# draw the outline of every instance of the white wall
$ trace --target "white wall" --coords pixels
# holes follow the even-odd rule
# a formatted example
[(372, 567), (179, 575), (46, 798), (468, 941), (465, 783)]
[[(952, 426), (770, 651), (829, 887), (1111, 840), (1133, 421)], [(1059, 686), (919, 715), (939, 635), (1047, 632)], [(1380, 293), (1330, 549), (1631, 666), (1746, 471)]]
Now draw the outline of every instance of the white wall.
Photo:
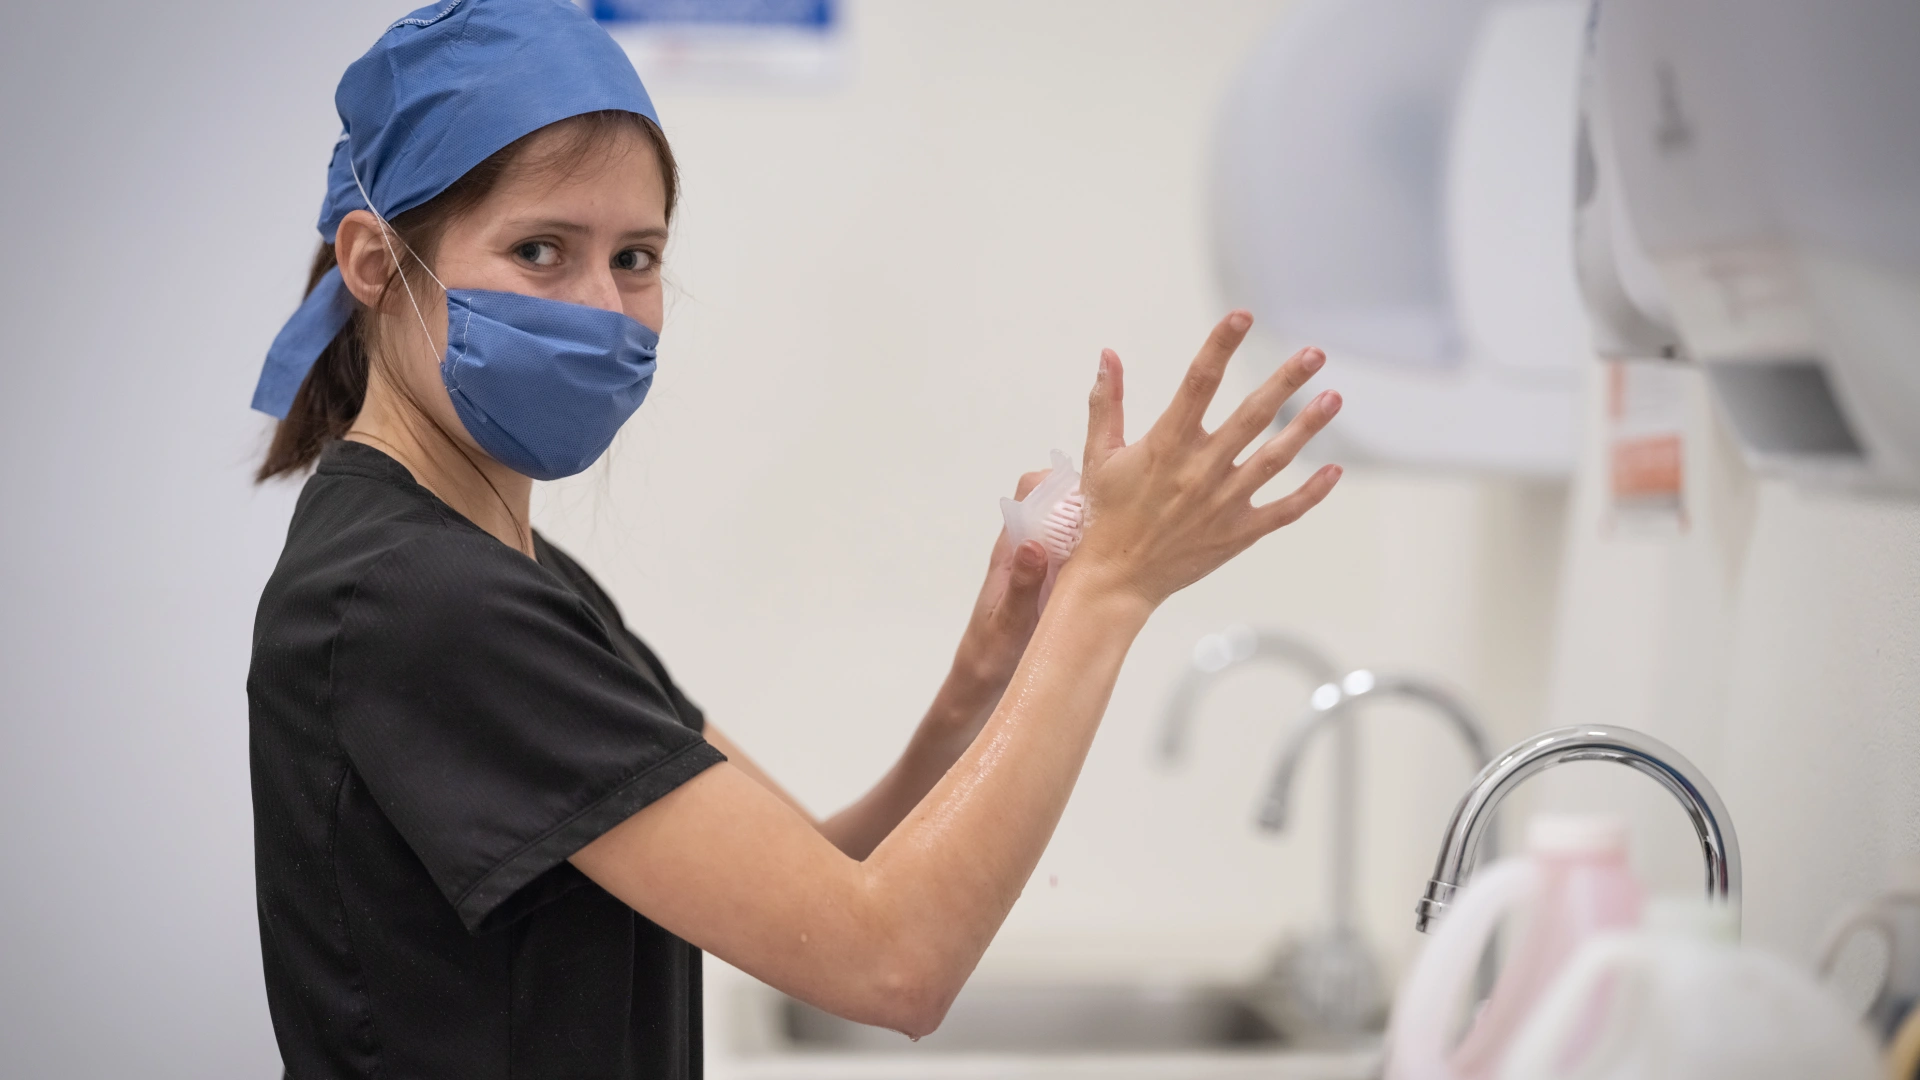
[(246, 476), (264, 428), (245, 408), (260, 355), (302, 285), (329, 144), (337, 130), (329, 95), (342, 67), (377, 33), (392, 4), (107, 3), (87, 5), (11, 4), (0, 9), (0, 207), (10, 257), (0, 261), (0, 505), (4, 505), (0, 653), (0, 1072), (12, 1078), (277, 1076), (278, 1062), (264, 1008), (253, 907), (244, 681), (254, 601), (277, 552), (293, 492), (251, 489)]
[(244, 691), (253, 607), (278, 551), (294, 490), (248, 484), (264, 427), (245, 407), (263, 350), (303, 286), (328, 153), (338, 127), (330, 96), (340, 72), (394, 14), (394, 4), (127, 3), (0, 6), (0, 213), (10, 257), (0, 261), (0, 582), (0, 1075), (25, 1078), (278, 1076), (278, 1059), (265, 1011), (254, 913)]

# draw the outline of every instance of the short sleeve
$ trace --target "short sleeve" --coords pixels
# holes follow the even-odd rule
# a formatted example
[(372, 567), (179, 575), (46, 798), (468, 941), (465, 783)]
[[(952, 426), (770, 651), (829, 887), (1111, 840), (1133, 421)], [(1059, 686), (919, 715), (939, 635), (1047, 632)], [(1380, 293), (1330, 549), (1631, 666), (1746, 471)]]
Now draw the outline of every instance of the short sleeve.
[(331, 680), (334, 724), (345, 752), (376, 802), (420, 859), (470, 931), (483, 933), (525, 907), (506, 902), (592, 840), (725, 757), (679, 718), (661, 683), (642, 675), (613, 649), (606, 627), (585, 602), (539, 565), (482, 534), (438, 533), (414, 539), (382, 557), (358, 582), (336, 641)]
[(658, 682), (673, 705), (682, 723), (696, 731), (705, 731), (705, 713), (684, 694), (655, 653), (627, 627), (614, 601), (591, 575), (567, 553), (535, 530), (533, 534), (539, 561), (564, 578), (600, 617), (608, 629), (615, 649), (637, 668), (651, 674)]

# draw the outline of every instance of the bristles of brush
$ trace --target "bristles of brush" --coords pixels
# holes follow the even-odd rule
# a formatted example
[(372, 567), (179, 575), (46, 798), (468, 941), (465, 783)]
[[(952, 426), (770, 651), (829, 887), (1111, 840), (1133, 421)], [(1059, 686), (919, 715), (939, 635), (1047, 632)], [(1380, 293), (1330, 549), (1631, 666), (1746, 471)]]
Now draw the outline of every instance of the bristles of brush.
[(1070, 555), (1079, 542), (1084, 509), (1084, 496), (1076, 491), (1060, 501), (1042, 522), (1043, 542), (1051, 558), (1062, 561)]

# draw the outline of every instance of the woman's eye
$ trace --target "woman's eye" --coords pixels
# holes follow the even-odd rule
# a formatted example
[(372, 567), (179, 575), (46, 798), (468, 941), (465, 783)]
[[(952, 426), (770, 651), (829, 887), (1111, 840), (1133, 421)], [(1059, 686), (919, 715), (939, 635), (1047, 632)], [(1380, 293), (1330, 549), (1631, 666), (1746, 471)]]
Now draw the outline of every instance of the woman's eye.
[(558, 247), (550, 242), (536, 241), (527, 241), (515, 247), (515, 255), (536, 266), (547, 267), (558, 263)]
[(627, 271), (644, 271), (654, 266), (655, 258), (652, 252), (643, 249), (629, 249), (619, 253), (614, 257), (613, 264), (616, 269)]

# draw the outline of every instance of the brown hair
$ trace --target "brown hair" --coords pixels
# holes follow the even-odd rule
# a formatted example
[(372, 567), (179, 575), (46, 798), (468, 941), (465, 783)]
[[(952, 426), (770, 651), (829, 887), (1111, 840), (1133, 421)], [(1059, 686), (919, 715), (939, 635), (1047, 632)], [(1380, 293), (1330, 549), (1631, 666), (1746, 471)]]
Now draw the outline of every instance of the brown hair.
[[(558, 176), (576, 167), (591, 153), (611, 154), (619, 134), (637, 127), (645, 134), (660, 164), (665, 191), (665, 216), (670, 223), (678, 195), (678, 168), (663, 132), (650, 120), (632, 112), (612, 110), (582, 114), (547, 126), (500, 149), (426, 203), (395, 216), (390, 223), (399, 241), (416, 257), (407, 272), (413, 281), (420, 261), (433, 253), (448, 226), (483, 201), (511, 169), (523, 167)], [(344, 435), (357, 417), (365, 399), (372, 357), (372, 311), (356, 300), (350, 321), (321, 352), (299, 388), (286, 416), (277, 423), (264, 459), (255, 476), (256, 482), (305, 470), (312, 465), (326, 445)], [(337, 261), (332, 243), (322, 242), (313, 260), (306, 292), (310, 293)], [(550, 130), (562, 131), (566, 137), (544, 149), (536, 161), (522, 161), (534, 136)], [(397, 267), (382, 287), (382, 299), (401, 279)]]

